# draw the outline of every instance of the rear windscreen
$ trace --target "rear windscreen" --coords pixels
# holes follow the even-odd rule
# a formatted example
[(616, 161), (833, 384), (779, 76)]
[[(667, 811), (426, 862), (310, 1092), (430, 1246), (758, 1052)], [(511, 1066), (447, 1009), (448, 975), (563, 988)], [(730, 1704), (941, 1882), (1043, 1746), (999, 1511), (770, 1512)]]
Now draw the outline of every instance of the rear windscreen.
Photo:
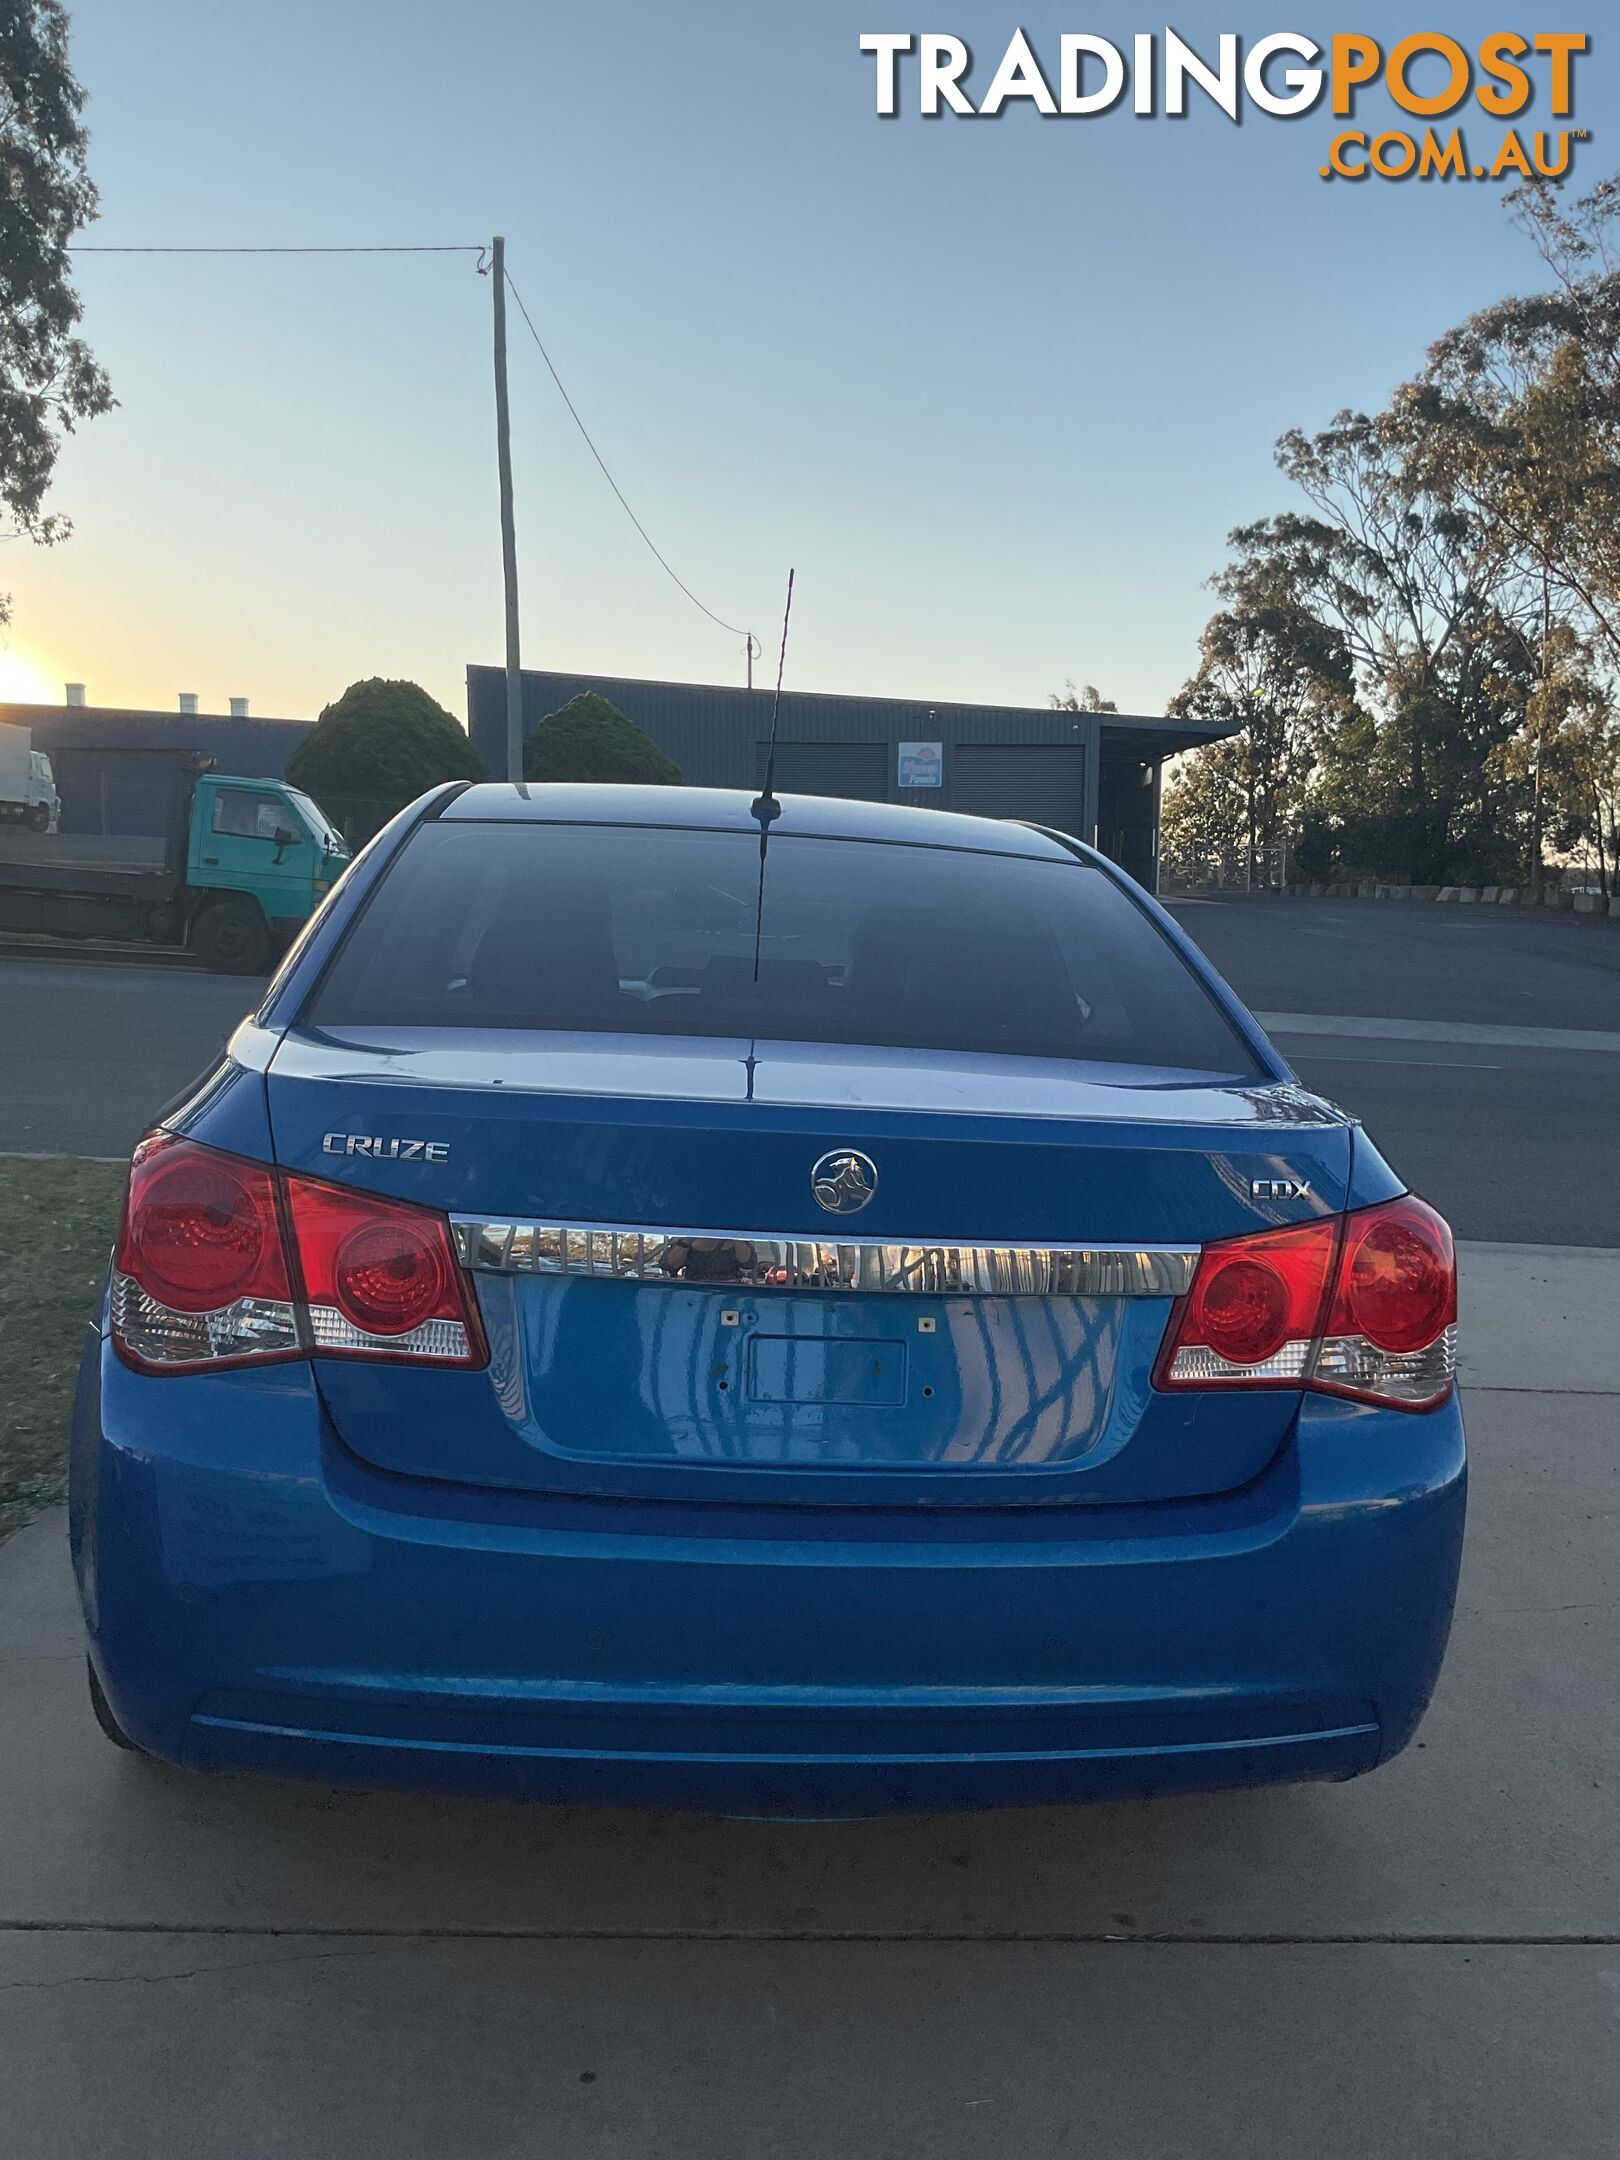
[(1154, 924), (1106, 874), (1083, 863), (783, 834), (771, 838), (756, 981), (755, 936), (760, 847), (754, 835), (686, 829), (449, 822), (423, 825), (411, 837), (329, 967), (303, 1020), (328, 1029), (452, 1027), (723, 1037), (1101, 1061), (1256, 1078), (1255, 1059), (1188, 965)]

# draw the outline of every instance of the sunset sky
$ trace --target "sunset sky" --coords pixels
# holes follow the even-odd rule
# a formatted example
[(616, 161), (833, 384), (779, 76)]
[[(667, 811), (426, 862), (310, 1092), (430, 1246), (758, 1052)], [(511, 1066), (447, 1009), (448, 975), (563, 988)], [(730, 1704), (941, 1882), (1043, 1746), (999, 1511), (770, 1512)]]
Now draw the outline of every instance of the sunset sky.
[[(1232, 123), (1203, 103), (1184, 121), (878, 121), (860, 31), (925, 25), (841, 0), (589, 0), (229, 0), (77, 0), (74, 57), (87, 88), (102, 245), (476, 242), (504, 230), (513, 274), (606, 458), (662, 551), (714, 611), (773, 640), (789, 563), (800, 573), (792, 681), (804, 688), (1039, 704), (1068, 677), (1094, 681), (1127, 710), (1158, 711), (1190, 671), (1227, 529), (1287, 499), (1270, 457), (1277, 433), (1383, 397), (1442, 328), (1539, 271), (1489, 186), (1322, 183), (1331, 118)], [(501, 627), (487, 282), (468, 256), (196, 259), (81, 257), (87, 329), (121, 404), (69, 444), (52, 502), (77, 528), (60, 549), (0, 552), (15, 617), (0, 656), (0, 697), (60, 698), (65, 679), (86, 681), (93, 701), (171, 707), (184, 689), (215, 710), (240, 693), (261, 713), (311, 714), (358, 675), (414, 676), (461, 715), (467, 661), (499, 658)], [(666, 580), (615, 503), (517, 322), (512, 366), (527, 660), (563, 669), (740, 681), (743, 654)], [(1603, 39), (1578, 76), (1585, 182), (1620, 169), (1612, 48)], [(1039, 48), (1081, 27), (1122, 40), (1163, 20), (1116, 5), (1032, 5), (1021, 18)], [(1201, 49), (1221, 30), (1344, 29), (1341, 12), (1312, 6), (1264, 15), (1247, 1), (1176, 24)], [(1353, 26), (1391, 39), (1415, 28), (1479, 37), (1479, 9), (1450, 0), (1415, 14), (1377, 2)], [(997, 56), (1020, 17), (973, 0), (936, 23)]]

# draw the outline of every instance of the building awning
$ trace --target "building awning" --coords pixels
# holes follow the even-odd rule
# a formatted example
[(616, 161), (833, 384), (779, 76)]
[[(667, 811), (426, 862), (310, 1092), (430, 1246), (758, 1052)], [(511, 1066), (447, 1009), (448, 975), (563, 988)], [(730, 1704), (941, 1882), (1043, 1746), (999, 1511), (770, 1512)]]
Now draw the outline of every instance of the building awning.
[(1124, 715), (1102, 715), (1100, 735), (1102, 755), (1116, 754), (1146, 761), (1160, 760), (1234, 736), (1241, 731), (1240, 724), (1169, 717), (1153, 718)]

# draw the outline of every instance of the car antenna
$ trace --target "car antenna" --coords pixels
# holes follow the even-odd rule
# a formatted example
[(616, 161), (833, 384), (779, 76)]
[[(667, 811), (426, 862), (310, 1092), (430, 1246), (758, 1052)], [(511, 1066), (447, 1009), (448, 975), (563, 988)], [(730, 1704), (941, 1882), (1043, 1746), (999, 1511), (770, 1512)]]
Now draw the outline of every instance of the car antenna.
[(796, 573), (790, 569), (764, 782), (762, 791), (750, 807), (750, 813), (760, 824), (760, 860), (757, 897), (753, 981), (758, 984), (761, 960), (765, 877), (770, 827), (781, 816), (781, 803), (774, 793), (774, 770), (781, 698)]

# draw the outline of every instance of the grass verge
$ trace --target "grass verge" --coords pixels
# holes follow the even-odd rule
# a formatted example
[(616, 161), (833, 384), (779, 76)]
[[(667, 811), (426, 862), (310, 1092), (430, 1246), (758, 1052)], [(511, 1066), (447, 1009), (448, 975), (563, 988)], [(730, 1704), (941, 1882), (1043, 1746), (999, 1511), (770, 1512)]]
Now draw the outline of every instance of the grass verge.
[(82, 1338), (115, 1232), (123, 1166), (67, 1159), (0, 1161), (0, 1539), (61, 1497), (65, 1483), (71, 1403)]

